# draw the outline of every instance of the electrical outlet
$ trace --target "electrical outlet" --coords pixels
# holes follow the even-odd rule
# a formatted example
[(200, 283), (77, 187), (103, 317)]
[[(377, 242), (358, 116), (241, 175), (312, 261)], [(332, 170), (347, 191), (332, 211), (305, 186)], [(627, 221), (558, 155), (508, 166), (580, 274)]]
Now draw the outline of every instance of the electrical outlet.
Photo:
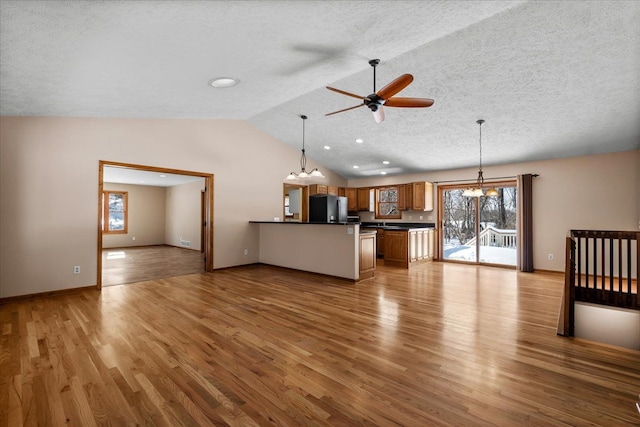
[(423, 220), (423, 216), (421, 214), (419, 217), (419, 220)]
[(354, 229), (352, 227), (348, 227), (347, 230), (347, 234), (349, 235), (353, 235), (354, 233)]
[(248, 249), (244, 249), (244, 254), (245, 256), (248, 255), (249, 252)]
[(554, 255), (551, 253), (548, 254), (548, 259), (551, 260), (555, 259), (554, 258)]
[(135, 241), (136, 239), (135, 235), (134, 237), (133, 235), (132, 240)]
[(74, 266), (73, 269), (73, 273), (75, 274), (79, 274), (81, 270), (80, 266)]

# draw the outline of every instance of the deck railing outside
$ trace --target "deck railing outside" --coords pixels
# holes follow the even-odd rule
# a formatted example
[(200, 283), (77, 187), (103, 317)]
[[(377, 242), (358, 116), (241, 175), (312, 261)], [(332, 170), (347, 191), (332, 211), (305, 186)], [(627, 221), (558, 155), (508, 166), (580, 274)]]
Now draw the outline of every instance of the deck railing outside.
[[(516, 249), (516, 230), (506, 229), (498, 229), (490, 225), (489, 225), (479, 233), (480, 246), (504, 247)], [(476, 242), (476, 236), (466, 243), (467, 246), (475, 246)]]

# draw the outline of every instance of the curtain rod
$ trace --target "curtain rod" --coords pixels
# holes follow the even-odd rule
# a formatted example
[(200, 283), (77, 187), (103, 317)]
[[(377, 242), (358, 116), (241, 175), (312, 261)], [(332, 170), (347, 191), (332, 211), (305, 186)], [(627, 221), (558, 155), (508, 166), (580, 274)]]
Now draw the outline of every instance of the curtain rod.
[[(455, 180), (437, 181), (433, 181), (434, 184), (449, 183), (454, 183), (463, 182), (467, 183), (470, 182), (474, 182), (471, 180), (466, 179), (468, 180)], [(498, 177), (486, 178), (484, 179), (488, 181), (494, 180), (509, 179), (514, 179), (518, 177), (516, 176), (506, 176), (502, 177)], [(531, 174), (534, 178), (539, 176), (539, 174)]]

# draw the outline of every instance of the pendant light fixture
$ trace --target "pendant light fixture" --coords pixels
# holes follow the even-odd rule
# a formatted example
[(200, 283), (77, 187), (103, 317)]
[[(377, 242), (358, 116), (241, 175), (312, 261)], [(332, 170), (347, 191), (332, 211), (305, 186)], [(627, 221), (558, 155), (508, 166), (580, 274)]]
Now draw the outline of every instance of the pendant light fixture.
[(463, 192), (463, 196), (470, 197), (481, 197), (486, 195), (490, 197), (498, 195), (498, 191), (493, 187), (488, 190), (485, 195), (483, 191), (484, 180), (482, 168), (482, 125), (486, 120), (480, 119), (475, 122), (479, 125), (479, 147), (480, 151), (479, 162), (479, 169), (478, 176), (475, 188), (468, 188)]
[(305, 121), (307, 118), (306, 114), (301, 116), (303, 123), (302, 151), (301, 159), (300, 164), (301, 169), (299, 173), (292, 172), (284, 179), (289, 180), (303, 179), (310, 178), (324, 178), (324, 176), (316, 167), (310, 172), (306, 172), (306, 165), (305, 142)]

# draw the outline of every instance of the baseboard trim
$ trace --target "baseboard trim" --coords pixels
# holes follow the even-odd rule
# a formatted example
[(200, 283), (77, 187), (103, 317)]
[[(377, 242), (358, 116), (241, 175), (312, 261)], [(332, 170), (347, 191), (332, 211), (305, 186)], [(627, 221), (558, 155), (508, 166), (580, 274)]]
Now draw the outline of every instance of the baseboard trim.
[(534, 273), (542, 273), (555, 274), (564, 275), (564, 271), (553, 270), (541, 269), (534, 269)]
[(0, 304), (3, 304), (21, 300), (48, 297), (58, 296), (68, 294), (76, 293), (91, 290), (99, 290), (95, 284), (90, 286), (82, 287), (65, 289), (53, 291), (49, 291), (37, 293), (7, 297), (0, 298)]

